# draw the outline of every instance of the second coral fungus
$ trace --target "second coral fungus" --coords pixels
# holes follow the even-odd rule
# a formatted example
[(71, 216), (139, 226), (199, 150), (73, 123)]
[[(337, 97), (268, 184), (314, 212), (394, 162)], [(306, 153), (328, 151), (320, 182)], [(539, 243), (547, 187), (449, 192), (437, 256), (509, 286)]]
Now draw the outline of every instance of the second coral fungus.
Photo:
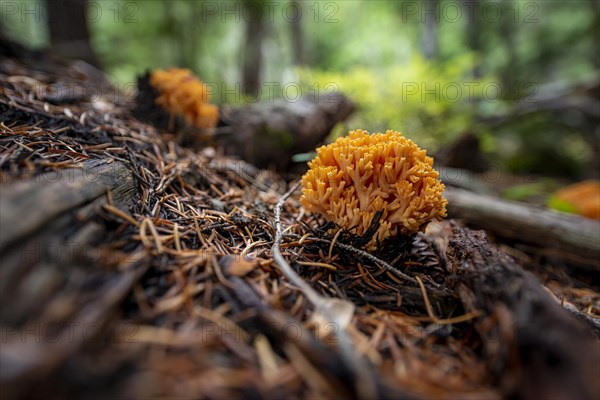
[(191, 70), (172, 68), (167, 70), (157, 70), (152, 73), (150, 77), (150, 84), (158, 91), (159, 95), (156, 99), (156, 103), (162, 107), (172, 115), (184, 118), (189, 125), (201, 128), (212, 128), (216, 126), (219, 115), (218, 107), (209, 103), (209, 95), (208, 86), (191, 74)]
[(301, 202), (307, 209), (321, 213), (325, 218), (348, 230), (355, 229), (356, 235), (363, 235), (369, 228), (374, 217), (378, 211), (382, 212), (379, 228), (366, 247), (373, 250), (379, 242), (399, 234), (410, 234), (419, 231), (429, 222), (446, 216), (446, 200), (442, 195), (445, 186), (440, 182), (438, 172), (433, 169), (433, 160), (411, 140), (406, 138), (396, 131), (388, 131), (384, 134), (370, 134), (363, 130), (350, 131), (349, 136), (340, 138), (331, 144), (317, 149), (317, 157), (309, 163), (310, 170), (302, 177), (303, 192)]

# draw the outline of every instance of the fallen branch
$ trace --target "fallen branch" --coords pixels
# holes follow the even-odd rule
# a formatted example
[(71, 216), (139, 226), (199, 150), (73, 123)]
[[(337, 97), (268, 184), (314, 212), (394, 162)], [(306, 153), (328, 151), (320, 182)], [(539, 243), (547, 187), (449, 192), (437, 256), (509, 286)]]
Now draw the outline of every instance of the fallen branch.
[(464, 220), (468, 225), (490, 231), (500, 237), (534, 244), (543, 248), (545, 254), (559, 257), (573, 264), (587, 269), (600, 270), (600, 223), (578, 216), (565, 214), (524, 204), (502, 200), (489, 196), (477, 194), (465, 190), (447, 187), (444, 194), (448, 201), (448, 212), (450, 217)]
[(287, 198), (301, 185), (299, 181), (280, 198), (275, 207), (274, 213), (275, 221), (275, 237), (272, 249), (274, 261), (283, 274), (294, 284), (298, 287), (306, 297), (315, 307), (313, 319), (319, 322), (333, 324), (336, 328), (335, 333), (341, 357), (350, 368), (356, 377), (355, 390), (360, 396), (360, 398), (373, 399), (377, 397), (376, 390), (364, 360), (358, 354), (355, 347), (346, 331), (354, 313), (354, 305), (348, 301), (339, 299), (322, 297), (295, 272), (281, 254), (280, 247), (283, 235), (283, 231), (281, 223), (281, 214), (282, 208)]

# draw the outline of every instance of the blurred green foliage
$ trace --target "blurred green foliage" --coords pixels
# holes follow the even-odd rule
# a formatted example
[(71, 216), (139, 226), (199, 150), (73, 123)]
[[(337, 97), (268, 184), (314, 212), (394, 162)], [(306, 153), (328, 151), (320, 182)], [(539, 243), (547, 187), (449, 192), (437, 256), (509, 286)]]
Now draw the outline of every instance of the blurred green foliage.
[(356, 67), (344, 72), (332, 72), (309, 70), (302, 71), (300, 75), (307, 92), (316, 85), (323, 88), (328, 85), (349, 95), (358, 105), (359, 109), (350, 124), (352, 128), (356, 127), (374, 132), (390, 129), (402, 131), (409, 136), (418, 140), (421, 145), (433, 150), (440, 144), (454, 139), (460, 134), (473, 129), (476, 110), (475, 104), (482, 99), (482, 91), (491, 82), (480, 79), (475, 80), (470, 76), (473, 66), (472, 57), (467, 54), (443, 63), (430, 62), (415, 54), (406, 63), (377, 68)]
[(547, 206), (552, 209), (563, 212), (573, 214), (578, 214), (578, 208), (574, 205), (567, 201), (554, 196), (550, 196), (547, 201)]
[[(565, 112), (559, 103), (555, 109), (521, 112), (523, 108), (542, 103), (556, 93), (553, 86), (566, 87), (594, 79), (600, 69), (600, 13), (597, 0), (579, 0), (564, 2), (539, 0), (419, 1), (301, 1), (301, 33), (304, 46), (304, 65), (295, 65), (289, 0), (258, 0), (267, 11), (262, 51), (263, 66), (261, 76), (265, 86), (257, 98), (244, 97), (240, 87), (247, 18), (243, 12), (243, 0), (203, 1), (153, 0), (149, 1), (89, 1), (96, 11), (88, 22), (92, 44), (109, 76), (120, 86), (129, 83), (146, 70), (174, 66), (190, 68), (213, 87), (215, 102), (240, 103), (282, 96), (294, 99), (297, 94), (324, 95), (327, 90), (340, 90), (349, 94), (358, 104), (358, 111), (348, 126), (377, 131), (396, 129), (416, 138), (422, 146), (434, 149), (467, 132), (480, 135), (485, 151), (503, 166), (513, 171), (575, 176), (587, 172), (595, 154), (591, 145), (598, 140), (598, 121), (576, 110)], [(38, 47), (49, 44), (44, 20), (25, 13), (13, 13), (2, 7), (2, 29), (19, 41)], [(431, 59), (424, 58), (423, 41), (428, 35), (435, 39), (437, 51)], [(45, 1), (15, 2), (18, 6), (37, 4), (43, 9)], [(435, 17), (434, 30), (425, 22)], [(433, 15), (426, 10), (433, 4), (436, 8)]]
[(549, 178), (543, 178), (538, 181), (527, 183), (523, 183), (504, 188), (502, 191), (502, 197), (511, 200), (517, 201), (538, 200), (538, 202), (545, 202), (540, 200), (545, 200), (549, 195), (551, 193), (560, 187), (558, 183), (553, 179)]

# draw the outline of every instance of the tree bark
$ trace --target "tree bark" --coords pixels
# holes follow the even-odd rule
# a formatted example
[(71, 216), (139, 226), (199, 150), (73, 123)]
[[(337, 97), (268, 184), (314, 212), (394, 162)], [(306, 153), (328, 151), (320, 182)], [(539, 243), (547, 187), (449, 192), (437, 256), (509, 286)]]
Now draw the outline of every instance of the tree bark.
[(100, 63), (90, 44), (90, 34), (87, 23), (87, 16), (86, 12), (87, 0), (46, 0), (48, 12), (48, 26), (51, 46), (56, 53), (70, 59), (80, 59), (96, 67), (100, 67)]
[[(60, 170), (42, 175), (27, 181), (5, 186), (0, 193), (0, 222), (0, 300), (9, 301), (12, 291), (31, 268), (43, 267), (38, 284), (48, 278), (49, 285), (60, 280), (54, 270), (77, 262), (76, 259), (84, 248), (101, 235), (102, 228), (96, 223), (87, 221), (86, 217), (98, 211), (102, 205), (106, 204), (106, 195), (110, 190), (114, 206), (124, 211), (128, 209), (134, 200), (135, 192), (134, 180), (128, 169), (121, 162), (108, 162), (104, 160), (89, 160), (79, 169), (73, 168)], [(14, 307), (7, 306), (1, 320), (19, 320), (20, 316), (27, 314), (28, 307), (39, 307), (37, 303), (28, 304), (21, 302)], [(32, 290), (31, 296), (36, 299), (38, 295), (44, 296), (44, 290)]]
[(0, 227), (0, 249), (4, 250), (9, 244), (14, 243), (42, 229), (54, 220), (64, 214), (96, 199), (111, 190), (113, 194), (113, 200), (119, 204), (125, 204), (130, 201), (134, 189), (132, 176), (125, 166), (119, 162), (111, 162), (95, 160), (89, 160), (82, 169), (64, 169), (42, 175), (29, 181), (17, 183), (8, 188), (4, 188), (0, 194), (0, 219), (3, 223)]
[[(33, 327), (55, 327), (51, 338), (42, 334), (35, 340), (24, 340), (20, 334), (8, 334), (5, 339), (0, 360), (3, 366), (0, 381), (9, 397), (22, 397), (29, 384), (42, 380), (81, 348), (86, 340), (85, 329), (91, 325), (104, 331), (111, 322), (110, 315), (123, 300), (150, 264), (143, 253), (124, 254), (103, 247), (110, 234), (105, 224), (96, 218), (108, 205), (106, 193), (111, 190), (113, 206), (126, 212), (136, 197), (133, 177), (123, 163), (104, 160), (92, 160), (84, 163), (81, 169), (72, 168), (42, 175), (27, 181), (5, 185), (0, 193), (0, 239), (0, 301), (3, 306), (0, 318), (3, 328), (12, 333), (24, 331)], [(92, 266), (100, 263), (104, 268)]]
[(249, 96), (256, 97), (260, 92), (262, 65), (262, 45), (265, 32), (265, 22), (263, 5), (261, 1), (244, 0), (243, 5), (243, 16), (246, 21), (246, 39), (243, 51), (244, 56), (243, 60), (242, 83), (244, 93)]
[(303, 28), (302, 23), (302, 17), (303, 11), (301, 2), (297, 0), (294, 0), (289, 3), (293, 5), (292, 9), (297, 10), (297, 14), (287, 17), (291, 18), (290, 25), (291, 29), (292, 47), (293, 62), (295, 66), (303, 66), (305, 63), (304, 38)]
[(426, 59), (436, 59), (438, 51), (437, 36), (437, 25), (440, 11), (439, 8), (438, 0), (427, 0), (421, 5), (425, 8), (424, 19), (423, 23), (424, 23), (422, 34), (422, 48), (423, 54)]
[(591, 330), (561, 307), (560, 303), (549, 295), (534, 275), (525, 271), (509, 257), (487, 241), (485, 232), (465, 229), (452, 222), (439, 223), (436, 235), (449, 272), (456, 276), (455, 286), (467, 311), (481, 311), (484, 315), (475, 322), (476, 330), (481, 339), (488, 366), (503, 394), (509, 398), (599, 398), (600, 388), (597, 378), (599, 351)]

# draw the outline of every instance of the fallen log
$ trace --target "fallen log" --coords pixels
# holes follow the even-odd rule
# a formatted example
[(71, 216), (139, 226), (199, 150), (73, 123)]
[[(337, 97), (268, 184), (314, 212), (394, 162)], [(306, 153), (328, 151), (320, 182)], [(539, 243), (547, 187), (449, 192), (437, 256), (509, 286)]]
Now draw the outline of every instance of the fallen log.
[(0, 249), (39, 230), (64, 213), (90, 202), (111, 190), (113, 199), (117, 204), (124, 204), (132, 201), (131, 195), (134, 189), (134, 183), (132, 175), (123, 163), (110, 160), (92, 160), (85, 162), (81, 168), (73, 168), (61, 169), (41, 175), (26, 181), (3, 187), (0, 193), (0, 219), (2, 223), (0, 227)]
[(486, 316), (476, 320), (475, 327), (480, 337), (488, 368), (505, 396), (515, 398), (599, 398), (600, 388), (597, 378), (599, 358), (598, 347), (591, 330), (573, 316), (551, 297), (533, 274), (525, 271), (508, 256), (487, 241), (485, 232), (466, 229), (453, 222), (444, 222), (431, 232), (436, 237), (448, 270), (453, 275), (449, 279), (459, 294), (467, 311), (481, 312)]
[(273, 168), (281, 172), (290, 171), (292, 155), (314, 150), (317, 145), (321, 144), (337, 123), (344, 121), (354, 110), (355, 106), (344, 94), (333, 92), (316, 99), (309, 96), (302, 97), (295, 101), (287, 101), (283, 99), (279, 99), (272, 102), (263, 102), (251, 104), (247, 106), (229, 109), (223, 107), (220, 124), (231, 129), (231, 135), (216, 136), (217, 143), (223, 147), (227, 153), (237, 155), (260, 168)]
[[(149, 262), (143, 251), (125, 256), (116, 252), (108, 254), (99, 247), (108, 235), (106, 226), (95, 218), (108, 203), (106, 194), (110, 191), (113, 206), (126, 211), (134, 199), (135, 189), (133, 177), (123, 163), (105, 159), (84, 162), (81, 167), (58, 170), (20, 182), (3, 184), (0, 193), (0, 262), (0, 298), (3, 308), (0, 318), (4, 350), (0, 353), (0, 383), (8, 397), (28, 397), (33, 383), (42, 382), (54, 373), (86, 344), (111, 334), (123, 336), (111, 315), (147, 269)], [(108, 259), (112, 259), (113, 268), (106, 268)], [(103, 268), (93, 268), (93, 264), (102, 264)]]
[(461, 189), (447, 187), (444, 194), (448, 201), (448, 211), (449, 217), (464, 220), (468, 225), (489, 231), (502, 238), (533, 244), (542, 248), (544, 254), (561, 258), (574, 265), (592, 270), (600, 271), (600, 223), (578, 216), (561, 213), (520, 203), (502, 200), (490, 196), (482, 195)]
[(71, 278), (72, 271), (100, 260), (102, 252), (95, 247), (107, 230), (93, 218), (107, 202), (107, 194), (110, 190), (113, 205), (124, 210), (131, 204), (135, 190), (133, 178), (123, 163), (110, 160), (92, 160), (84, 163), (81, 168), (63, 169), (37, 176), (26, 181), (2, 185), (0, 192), (0, 280), (0, 300), (6, 306), (0, 319), (2, 323), (19, 324), (26, 316), (35, 315), (40, 305), (49, 302)]

